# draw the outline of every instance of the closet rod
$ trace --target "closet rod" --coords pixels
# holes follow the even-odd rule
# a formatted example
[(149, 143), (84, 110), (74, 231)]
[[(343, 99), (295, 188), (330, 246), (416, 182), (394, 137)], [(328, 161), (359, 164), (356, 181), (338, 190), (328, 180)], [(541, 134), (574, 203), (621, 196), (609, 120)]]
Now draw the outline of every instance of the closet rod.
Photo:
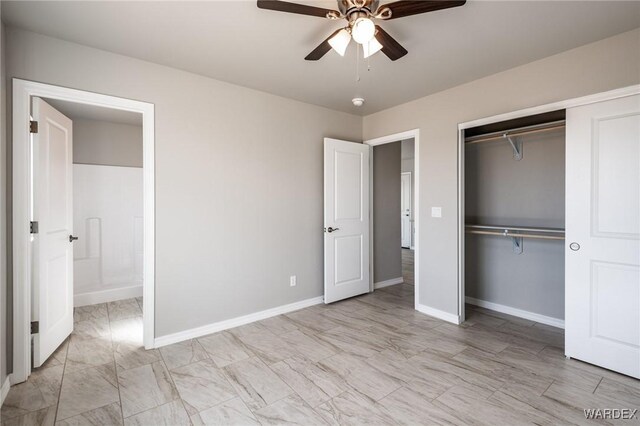
[(465, 231), (471, 234), (491, 235), (515, 238), (527, 238), (536, 239), (559, 240), (564, 240), (565, 236), (553, 235), (532, 234), (526, 233), (513, 233), (492, 231), (470, 230)]
[(538, 232), (543, 233), (564, 234), (565, 230), (561, 228), (551, 228), (529, 227), (519, 227), (503, 226), (487, 225), (467, 224), (464, 226), (468, 229), (502, 231), (502, 233), (507, 232)]
[(465, 144), (469, 145), (493, 140), (502, 139), (510, 136), (515, 137), (561, 129), (565, 128), (565, 120), (560, 120), (558, 121), (536, 125), (523, 127), (506, 131), (490, 133), (490, 134), (476, 136), (465, 138)]

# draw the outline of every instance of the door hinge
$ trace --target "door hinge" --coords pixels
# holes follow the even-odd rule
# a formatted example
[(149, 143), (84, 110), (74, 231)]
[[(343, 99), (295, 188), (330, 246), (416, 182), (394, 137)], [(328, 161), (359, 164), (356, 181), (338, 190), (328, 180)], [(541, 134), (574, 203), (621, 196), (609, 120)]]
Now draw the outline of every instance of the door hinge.
[(38, 232), (38, 222), (36, 221), (31, 221), (30, 224), (30, 233), (33, 234), (37, 234)]
[(38, 133), (38, 122), (36, 121), (30, 121), (29, 130), (30, 128), (30, 133)]
[(32, 321), (30, 325), (31, 327), (31, 334), (38, 334), (39, 332), (39, 321)]

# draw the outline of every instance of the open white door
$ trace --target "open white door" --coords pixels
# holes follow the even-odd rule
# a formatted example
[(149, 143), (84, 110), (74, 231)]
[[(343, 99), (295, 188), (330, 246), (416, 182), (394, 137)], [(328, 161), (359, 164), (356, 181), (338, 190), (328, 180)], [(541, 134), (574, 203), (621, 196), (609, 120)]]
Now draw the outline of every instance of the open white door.
[(566, 242), (566, 310), (565, 315), (566, 355), (640, 379), (640, 96), (631, 96), (574, 108), (567, 110), (566, 145)]
[(32, 111), (33, 118), (38, 124), (38, 130), (33, 136), (33, 220), (38, 222), (38, 232), (34, 235), (33, 250), (32, 321), (37, 321), (39, 331), (33, 336), (33, 367), (40, 367), (73, 330), (73, 279), (72, 208), (72, 121), (39, 98), (33, 98)]
[(412, 214), (411, 209), (412, 201), (411, 178), (411, 172), (401, 173), (401, 244), (403, 248), (410, 248), (412, 245), (411, 236), (412, 238), (412, 224), (411, 220)]
[(324, 143), (324, 238), (325, 272), (324, 276), (325, 290), (324, 299), (326, 304), (368, 292), (370, 288), (369, 273), (369, 234), (370, 230), (369, 205), (370, 190), (369, 163), (370, 148), (368, 145), (325, 138)]

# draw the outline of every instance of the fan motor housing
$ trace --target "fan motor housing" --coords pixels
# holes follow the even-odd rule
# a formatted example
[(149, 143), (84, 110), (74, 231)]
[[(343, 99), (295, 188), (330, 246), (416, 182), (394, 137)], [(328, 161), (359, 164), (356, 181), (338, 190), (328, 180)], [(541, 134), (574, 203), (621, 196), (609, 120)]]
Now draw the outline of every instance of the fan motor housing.
[(341, 13), (346, 16), (351, 20), (351, 15), (357, 12), (361, 12), (356, 15), (354, 19), (358, 17), (364, 11), (367, 15), (367, 16), (378, 10), (379, 0), (338, 0), (338, 8)]

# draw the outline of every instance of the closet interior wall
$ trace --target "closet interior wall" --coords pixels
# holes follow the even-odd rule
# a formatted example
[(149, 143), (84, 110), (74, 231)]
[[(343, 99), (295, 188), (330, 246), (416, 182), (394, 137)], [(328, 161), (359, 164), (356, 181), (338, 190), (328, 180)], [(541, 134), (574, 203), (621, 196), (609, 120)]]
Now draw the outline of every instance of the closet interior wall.
[[(522, 143), (523, 159), (515, 160), (512, 145), (504, 138), (472, 144), (465, 144), (465, 225), (494, 225), (512, 227), (565, 228), (565, 127), (519, 136), (513, 139)], [(522, 243), (522, 252), (518, 254), (514, 247), (513, 238), (497, 235), (483, 235), (466, 232), (465, 237), (465, 288), (467, 303), (487, 302), (563, 321), (564, 317), (564, 240), (523, 238)], [(473, 129), (469, 129), (466, 134), (473, 133)]]

